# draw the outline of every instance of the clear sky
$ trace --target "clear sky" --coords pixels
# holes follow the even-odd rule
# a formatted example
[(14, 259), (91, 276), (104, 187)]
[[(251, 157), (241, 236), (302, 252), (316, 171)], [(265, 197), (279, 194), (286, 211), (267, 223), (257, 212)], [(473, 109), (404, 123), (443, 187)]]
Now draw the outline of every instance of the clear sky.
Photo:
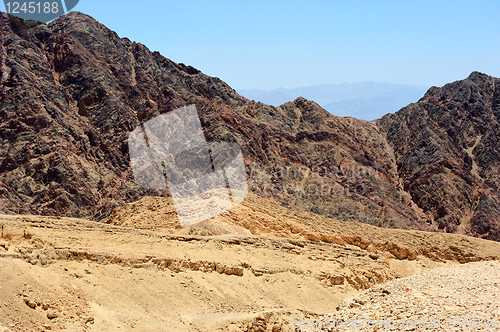
[(399, 1), (313, 0), (306, 1), (258, 0), (177, 1), (165, 0), (81, 0), (75, 9), (92, 16), (122, 36), (144, 44), (153, 51), (157, 51), (174, 61), (192, 65), (209, 75), (219, 77), (237, 89), (271, 89), (279, 87), (291, 88), (310, 85), (348, 83), (368, 81), (399, 83), (424, 86), (439, 85), (467, 77), (474, 69), (500, 78), (500, 0), (441, 1), (437, 0)]

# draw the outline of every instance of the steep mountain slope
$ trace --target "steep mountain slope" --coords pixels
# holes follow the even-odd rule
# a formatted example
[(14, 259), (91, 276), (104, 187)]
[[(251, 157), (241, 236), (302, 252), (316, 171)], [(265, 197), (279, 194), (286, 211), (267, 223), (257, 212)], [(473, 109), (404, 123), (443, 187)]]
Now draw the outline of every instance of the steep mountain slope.
[(219, 79), (204, 75), (194, 68), (173, 62), (139, 44), (123, 39), (87, 15), (73, 12), (47, 25), (42, 24), (30, 29), (19, 19), (1, 15), (2, 67), (2, 82), (0, 94), (1, 139), (0, 152), (1, 159), (0, 192), (5, 212), (82, 217), (101, 219), (126, 202), (135, 200), (146, 193), (135, 186), (130, 168), (127, 142), (128, 134), (144, 120), (188, 104), (196, 104), (208, 139), (238, 142), (243, 148), (254, 192), (275, 198), (283, 204), (302, 210), (309, 210), (347, 220), (357, 220), (374, 224), (414, 228), (419, 219), (410, 208), (403, 204), (390, 151), (375, 125), (367, 122), (331, 116), (316, 104), (300, 98), (278, 108), (246, 100)]
[[(4, 14), (0, 15), (1, 69), (0, 102), (0, 208), (6, 213), (35, 214), (90, 218), (98, 221), (109, 216), (115, 208), (149, 195), (168, 196), (168, 192), (155, 192), (138, 188), (133, 179), (127, 145), (128, 134), (145, 121), (185, 105), (196, 104), (207, 140), (236, 142), (242, 147), (252, 192), (299, 211), (309, 211), (347, 221), (358, 221), (384, 227), (438, 230), (471, 234), (498, 240), (496, 174), (496, 123), (488, 118), (498, 110), (493, 84), (474, 84), (474, 99), (467, 97), (467, 104), (447, 96), (449, 87), (431, 89), (422, 101), (376, 123), (333, 116), (316, 104), (303, 98), (275, 107), (247, 100), (218, 78), (209, 77), (192, 67), (174, 63), (156, 52), (150, 52), (144, 45), (122, 38), (87, 15), (73, 12), (47, 25), (23, 21)], [(470, 112), (482, 136), (476, 146), (477, 135), (472, 126), (462, 133), (460, 127)], [(429, 148), (419, 145), (418, 136), (434, 137)], [(439, 194), (439, 190), (451, 191), (439, 183), (454, 186), (452, 197)], [(466, 89), (469, 80), (452, 84), (458, 89)], [(457, 139), (439, 138), (450, 131)], [(418, 111), (421, 107), (432, 114), (432, 121), (427, 118), (427, 113)], [(460, 104), (460, 111), (455, 119), (453, 107)], [(463, 135), (462, 146), (454, 147)], [(451, 152), (453, 157), (437, 158)], [(494, 82), (498, 80), (484, 76), (486, 80)], [(453, 214), (463, 219), (451, 220)], [(426, 185), (429, 178), (434, 185)], [(431, 173), (440, 175), (431, 179)]]
[(394, 114), (387, 115), (380, 121), (381, 127), (387, 131), (388, 140), (393, 147), (399, 174), (405, 189), (411, 196), (413, 201), (428, 215), (430, 223), (449, 232), (459, 232), (496, 240), (500, 240), (500, 190), (500, 80), (480, 73), (474, 72), (465, 80), (449, 84), (441, 88), (433, 88), (417, 103), (409, 106)]

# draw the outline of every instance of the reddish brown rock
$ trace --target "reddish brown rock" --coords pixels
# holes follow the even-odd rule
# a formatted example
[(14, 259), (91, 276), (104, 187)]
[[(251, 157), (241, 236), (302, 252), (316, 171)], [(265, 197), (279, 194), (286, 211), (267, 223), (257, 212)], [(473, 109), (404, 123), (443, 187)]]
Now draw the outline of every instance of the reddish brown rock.
[(448, 84), (441, 88), (431, 88), (419, 102), (404, 108), (395, 114), (386, 115), (380, 122), (382, 127), (387, 131), (388, 140), (394, 149), (398, 171), (405, 189), (410, 195), (412, 199), (427, 215), (429, 225), (447, 232), (467, 234), (500, 241), (500, 201), (499, 197), (500, 181), (500, 150), (499, 146), (500, 128), (500, 80), (475, 71), (467, 79)]
[(498, 193), (497, 150), (498, 79), (475, 73), (467, 80), (439, 89), (431, 89), (421, 102), (385, 117), (378, 123), (335, 117), (313, 102), (300, 98), (277, 108), (245, 99), (218, 78), (205, 75), (193, 67), (175, 63), (140, 44), (121, 37), (87, 15), (72, 12), (47, 25), (27, 23), (4, 14), (0, 15), (0, 80), (0, 204), (5, 213), (14, 213), (82, 217), (100, 220), (110, 215), (113, 209), (146, 195), (169, 195), (138, 188), (134, 183), (129, 161), (127, 141), (129, 133), (143, 122), (165, 112), (190, 104), (196, 104), (208, 140), (237, 142), (243, 150), (253, 192), (300, 211), (309, 211), (347, 221), (358, 221), (384, 227), (438, 229), (469, 234), (499, 240), (498, 223), (500, 212)]

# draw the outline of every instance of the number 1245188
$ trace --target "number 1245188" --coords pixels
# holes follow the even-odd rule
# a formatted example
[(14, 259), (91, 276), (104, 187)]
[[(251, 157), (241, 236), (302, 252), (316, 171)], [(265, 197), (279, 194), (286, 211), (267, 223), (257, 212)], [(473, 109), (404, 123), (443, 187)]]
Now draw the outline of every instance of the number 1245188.
[(36, 14), (46, 13), (44, 14), (55, 13), (59, 13), (59, 6), (58, 2), (42, 2), (44, 3), (36, 2), (6, 2), (5, 4), (7, 11), (7, 13), (12, 14), (28, 13), (33, 14), (38, 13)]

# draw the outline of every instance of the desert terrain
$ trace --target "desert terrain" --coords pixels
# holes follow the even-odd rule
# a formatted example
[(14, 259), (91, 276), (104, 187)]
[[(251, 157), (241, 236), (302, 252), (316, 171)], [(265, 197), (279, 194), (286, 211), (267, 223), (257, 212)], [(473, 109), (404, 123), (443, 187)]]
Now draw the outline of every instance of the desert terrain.
[[(344, 324), (363, 317), (375, 320), (433, 320), (433, 326), (405, 326), (404, 330), (470, 330), (474, 320), (474, 329), (498, 328), (500, 275), (500, 78), (474, 71), (465, 79), (429, 89), (419, 101), (373, 122), (334, 116), (313, 101), (300, 97), (277, 107), (244, 98), (219, 78), (208, 76), (192, 66), (174, 62), (142, 44), (120, 36), (89, 15), (73, 11), (48, 24), (20, 19), (0, 12), (0, 331), (287, 331), (336, 330), (323, 322), (333, 319)], [(128, 141), (131, 133), (152, 119), (188, 105), (195, 105), (207, 143), (228, 142), (240, 145), (248, 177), (249, 196), (236, 208), (203, 222), (182, 228), (167, 190), (140, 186), (134, 178)], [(391, 327), (366, 324), (355, 328), (371, 331), (396, 330)], [(201, 207), (192, 213), (209, 215)], [(463, 319), (455, 329), (455, 318)]]
[(499, 318), (500, 303), (496, 295), (500, 287), (500, 243), (460, 235), (379, 228), (361, 223), (339, 221), (305, 212), (294, 212), (260, 197), (249, 195), (245, 201), (234, 209), (200, 224), (180, 228), (171, 199), (149, 196), (118, 209), (103, 223), (71, 218), (1, 215), (2, 236), (0, 240), (0, 331), (312, 331), (299, 323), (331, 317), (347, 321), (355, 317), (391, 318), (430, 317), (447, 318), (466, 315)]

